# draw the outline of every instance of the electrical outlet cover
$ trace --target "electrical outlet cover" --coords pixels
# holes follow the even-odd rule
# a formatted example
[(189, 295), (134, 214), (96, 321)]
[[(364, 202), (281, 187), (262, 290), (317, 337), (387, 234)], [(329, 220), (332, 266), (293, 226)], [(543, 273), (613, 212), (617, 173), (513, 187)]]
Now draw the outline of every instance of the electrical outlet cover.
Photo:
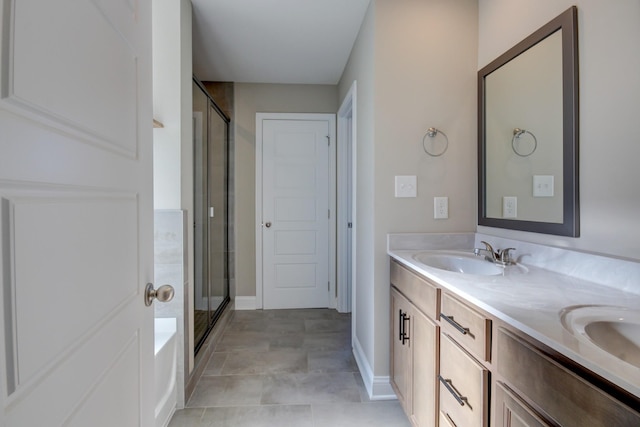
[(448, 219), (448, 197), (434, 197), (434, 219)]
[(517, 218), (517, 197), (513, 196), (504, 196), (503, 199), (503, 218)]

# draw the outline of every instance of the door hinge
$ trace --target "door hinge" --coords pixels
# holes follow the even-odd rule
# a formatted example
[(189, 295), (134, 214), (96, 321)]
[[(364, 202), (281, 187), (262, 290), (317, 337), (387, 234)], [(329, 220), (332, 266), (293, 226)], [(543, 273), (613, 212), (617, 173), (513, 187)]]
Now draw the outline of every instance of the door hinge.
[(353, 225), (352, 222), (348, 222), (347, 224), (347, 228), (351, 229)]
[(330, 220), (330, 210), (328, 210), (328, 217)]
[(328, 291), (330, 291), (330, 281), (328, 281)]

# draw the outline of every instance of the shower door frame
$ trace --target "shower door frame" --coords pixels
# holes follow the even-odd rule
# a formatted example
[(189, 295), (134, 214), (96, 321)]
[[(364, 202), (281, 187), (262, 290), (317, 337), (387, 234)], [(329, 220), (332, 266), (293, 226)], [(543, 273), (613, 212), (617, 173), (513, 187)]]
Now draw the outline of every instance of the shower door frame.
[[(225, 196), (224, 217), (224, 249), (223, 274), (225, 293), (223, 300), (217, 307), (211, 307), (211, 286), (212, 280), (210, 264), (211, 260), (211, 226), (209, 222), (206, 227), (207, 251), (206, 257), (208, 261), (207, 270), (207, 298), (208, 312), (207, 316), (208, 322), (207, 328), (203, 335), (194, 345), (194, 357), (205, 343), (215, 324), (230, 301), (229, 277), (229, 171), (230, 119), (217, 104), (197, 77), (193, 76), (193, 81), (206, 97), (208, 101), (206, 113), (203, 118), (209, 128), (211, 121), (211, 109), (225, 122), (224, 151), (225, 166), (224, 175), (224, 190)], [(210, 159), (211, 127), (207, 133), (207, 175), (206, 179), (207, 189), (202, 192), (206, 194), (206, 210), (205, 217), (210, 223), (211, 217), (208, 212), (211, 207), (211, 194), (209, 170), (211, 161)], [(194, 269), (196, 258), (204, 256), (198, 253), (194, 235)], [(196, 283), (194, 283), (194, 313), (196, 299), (201, 297), (195, 293)], [(194, 154), (194, 194), (195, 192), (195, 164), (197, 160)], [(194, 229), (196, 213), (194, 204)], [(196, 276), (194, 273), (194, 281)]]

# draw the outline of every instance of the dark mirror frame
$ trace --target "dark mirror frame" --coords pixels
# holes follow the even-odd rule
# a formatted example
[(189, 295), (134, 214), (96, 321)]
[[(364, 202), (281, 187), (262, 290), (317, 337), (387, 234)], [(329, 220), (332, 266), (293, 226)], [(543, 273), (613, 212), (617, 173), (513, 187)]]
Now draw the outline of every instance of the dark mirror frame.
[[(578, 156), (579, 128), (578, 59), (578, 37), (577, 8), (573, 6), (478, 71), (478, 225), (557, 235), (579, 237), (579, 201)], [(563, 223), (555, 223), (496, 218), (486, 217), (486, 155), (485, 138), (486, 134), (485, 123), (485, 77), (514, 58), (526, 51), (562, 28), (563, 135)]]

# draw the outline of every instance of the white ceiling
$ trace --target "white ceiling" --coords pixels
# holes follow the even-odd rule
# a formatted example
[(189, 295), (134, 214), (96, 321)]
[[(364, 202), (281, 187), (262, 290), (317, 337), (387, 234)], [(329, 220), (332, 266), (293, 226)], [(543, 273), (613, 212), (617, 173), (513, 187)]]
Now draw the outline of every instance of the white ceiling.
[(193, 10), (193, 59), (194, 73), (201, 81), (221, 81), (266, 83), (337, 84), (341, 76), (369, 4), (370, 0), (192, 0)]

